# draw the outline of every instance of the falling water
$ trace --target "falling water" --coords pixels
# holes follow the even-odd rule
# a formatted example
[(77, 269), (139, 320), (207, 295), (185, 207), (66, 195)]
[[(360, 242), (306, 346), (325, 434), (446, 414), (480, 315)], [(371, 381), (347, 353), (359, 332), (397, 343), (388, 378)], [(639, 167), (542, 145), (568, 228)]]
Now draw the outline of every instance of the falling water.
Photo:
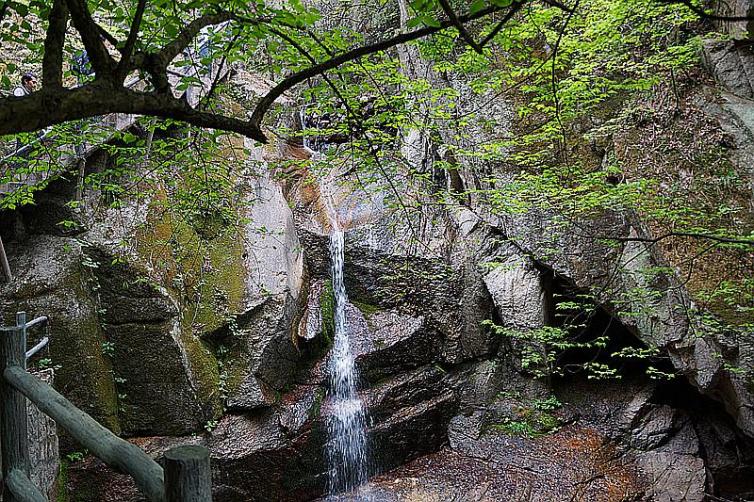
[(328, 418), (328, 426), (329, 440), (327, 448), (329, 471), (328, 488), (331, 494), (352, 491), (367, 481), (368, 473), (366, 419), (364, 406), (357, 392), (358, 377), (354, 355), (351, 350), (346, 315), (347, 295), (344, 282), (344, 232), (337, 227), (337, 220), (333, 218), (333, 231), (331, 237), (332, 280), (335, 303), (334, 321), (335, 329), (332, 352), (329, 365), (331, 412)]
[(301, 125), (301, 130), (303, 134), (302, 139), (302, 144), (305, 149), (311, 149), (310, 141), (308, 137), (305, 133), (307, 128), (306, 109), (307, 108), (303, 107), (299, 111), (299, 117)]

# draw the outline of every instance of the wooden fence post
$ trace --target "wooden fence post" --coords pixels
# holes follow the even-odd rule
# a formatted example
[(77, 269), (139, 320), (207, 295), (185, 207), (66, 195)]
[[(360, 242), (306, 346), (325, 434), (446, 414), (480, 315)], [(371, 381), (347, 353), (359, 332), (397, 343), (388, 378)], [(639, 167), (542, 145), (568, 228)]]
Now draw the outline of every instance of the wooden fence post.
[[(9, 480), (11, 471), (16, 470), (22, 472), (28, 479), (30, 472), (30, 464), (27, 440), (27, 409), (25, 397), (8, 383), (3, 376), (6, 368), (15, 366), (25, 369), (26, 365), (25, 348), (26, 344), (26, 312), (19, 312), (16, 316), (16, 330), (0, 332), (0, 447), (2, 451), (2, 472), (4, 481)], [(16, 502), (20, 501), (9, 491), (7, 482), (4, 482), (3, 497), (4, 502)]]
[(196, 445), (187, 445), (174, 448), (166, 452), (164, 456), (164, 474), (166, 502), (211, 502), (212, 498), (211, 489), (211, 474), (209, 456), (209, 451), (204, 447)]
[(1, 236), (0, 238), (0, 263), (2, 266), (4, 276), (5, 275), (7, 282), (13, 282), (13, 277), (3, 244)]

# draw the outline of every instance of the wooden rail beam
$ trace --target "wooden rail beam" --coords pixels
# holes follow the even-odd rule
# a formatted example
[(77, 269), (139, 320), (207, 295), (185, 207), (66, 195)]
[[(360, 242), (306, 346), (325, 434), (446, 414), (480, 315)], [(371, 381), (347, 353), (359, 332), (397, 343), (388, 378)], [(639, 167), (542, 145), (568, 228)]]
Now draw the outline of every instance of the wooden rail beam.
[[(0, 328), (0, 431), (3, 483), (2, 498), (3, 502), (46, 502), (46, 498), (29, 479), (30, 466), (27, 439), (27, 425), (26, 398), (68, 432), (82, 445), (107, 464), (131, 476), (148, 500), (155, 502), (212, 502), (209, 450), (202, 446), (188, 445), (171, 449), (165, 455), (165, 470), (138, 447), (118, 437), (93, 419), (40, 379), (26, 371), (26, 332), (28, 328), (49, 321), (44, 316), (27, 323), (25, 312), (18, 312), (15, 328)], [(46, 339), (29, 352), (33, 352), (46, 343)]]
[(17, 390), (66, 430), (84, 447), (108, 465), (131, 475), (142, 492), (150, 501), (163, 502), (165, 498), (163, 479), (163, 469), (140, 448), (116, 436), (83, 411), (77, 408), (59, 393), (36, 377), (30, 374), (19, 365), (5, 367), (2, 374), (3, 378), (13, 389)]

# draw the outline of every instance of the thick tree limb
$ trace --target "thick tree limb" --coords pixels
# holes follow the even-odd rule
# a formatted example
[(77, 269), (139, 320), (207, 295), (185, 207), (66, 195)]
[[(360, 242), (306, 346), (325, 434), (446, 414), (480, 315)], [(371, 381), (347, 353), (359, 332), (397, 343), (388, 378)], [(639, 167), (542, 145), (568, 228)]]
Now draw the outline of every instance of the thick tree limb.
[(69, 12), (64, 0), (54, 0), (52, 8), (49, 17), (49, 23), (44, 44), (43, 65), (43, 74), (42, 72), (43, 85), (58, 88), (62, 87), (62, 76), (63, 50), (66, 34), (66, 30)]
[(218, 129), (241, 134), (261, 142), (267, 141), (260, 129), (247, 121), (196, 110), (183, 100), (174, 97), (170, 95), (140, 92), (113, 85), (108, 81), (96, 81), (90, 84), (71, 89), (45, 89), (23, 98), (11, 97), (0, 101), (0, 135), (38, 130), (53, 125), (75, 120), (114, 113), (146, 115), (180, 120), (199, 127)]
[(163, 94), (170, 94), (170, 87), (167, 75), (168, 67), (173, 60), (195, 39), (203, 28), (228, 21), (234, 18), (234, 14), (226, 11), (202, 16), (192, 21), (170, 42), (165, 45), (161, 50), (153, 53), (146, 53), (140, 52), (134, 55), (131, 62), (131, 68), (141, 68), (148, 72), (158, 93)]
[[(229, 21), (252, 25), (270, 22), (274, 19), (246, 18), (237, 13), (221, 11), (200, 16), (187, 24), (174, 39), (156, 52), (136, 52), (139, 31), (149, 0), (138, 0), (127, 38), (123, 45), (93, 19), (86, 0), (52, 0), (43, 61), (44, 89), (29, 96), (0, 99), (0, 134), (32, 131), (71, 120), (112, 113), (135, 113), (182, 120), (198, 126), (216, 128), (240, 133), (261, 141), (266, 140), (261, 130), (262, 119), (274, 102), (287, 91), (310, 78), (362, 57), (431, 35), (450, 27), (456, 27), (466, 42), (479, 52), (529, 0), (515, 0), (507, 7), (490, 6), (472, 15), (459, 16), (453, 11), (450, 0), (439, 0), (447, 18), (437, 27), (425, 27), (391, 37), (379, 42), (357, 47), (317, 63), (310, 57), (311, 66), (282, 80), (258, 101), (249, 122), (237, 119), (195, 110), (172, 95), (167, 75), (169, 65), (199, 34), (203, 28)], [(65, 39), (65, 27), (69, 16), (81, 37), (96, 75), (95, 82), (76, 89), (62, 89), (63, 46)], [(480, 43), (474, 41), (464, 24), (502, 11), (504, 16)], [(122, 84), (127, 74), (136, 69), (143, 70), (151, 75), (156, 92), (146, 93), (124, 89)], [(708, 13), (688, 0), (657, 0), (663, 2), (684, 5), (703, 18), (727, 21), (752, 21), (752, 16), (720, 16)], [(0, 19), (13, 9), (15, 0), (0, 0)], [(105, 45), (104, 40), (116, 47), (122, 55), (120, 61), (111, 57)], [(562, 0), (541, 0), (548, 4), (572, 13), (573, 9), (564, 4)]]
[(126, 42), (121, 52), (122, 56), (120, 61), (116, 70), (116, 81), (124, 81), (131, 68), (130, 65), (132, 56), (137, 39), (143, 16), (146, 6), (147, 0), (139, 0), (129, 32)]
[(87, 5), (86, 0), (66, 0), (71, 14), (72, 21), (82, 40), (87, 51), (88, 56), (96, 75), (96, 79), (107, 79), (113, 77), (113, 68), (115, 63), (109, 54), (100, 37), (101, 31), (97, 23), (93, 19)]
[[(435, 33), (449, 27), (483, 17), (504, 9), (499, 7), (491, 6), (473, 15), (444, 20), (439, 27), (425, 27), (337, 55), (321, 63), (317, 63), (311, 58), (312, 66), (283, 80), (261, 99), (249, 122), (243, 120), (193, 109), (185, 101), (175, 98), (172, 94), (167, 76), (167, 67), (199, 34), (203, 28), (232, 20), (247, 24), (261, 24), (271, 19), (246, 18), (230, 12), (219, 12), (205, 15), (193, 20), (170, 42), (154, 53), (135, 52), (139, 30), (148, 0), (139, 0), (125, 44), (121, 47), (115, 38), (94, 21), (85, 0), (56, 0), (51, 13), (45, 49), (45, 84), (42, 90), (29, 96), (0, 99), (0, 135), (39, 130), (49, 126), (73, 120), (114, 113), (140, 114), (182, 120), (194, 125), (236, 132), (262, 142), (267, 141), (261, 130), (261, 120), (274, 101), (287, 90), (310, 77), (323, 73), (348, 61)], [(83, 41), (96, 76), (95, 81), (87, 85), (73, 89), (62, 88), (62, 49), (68, 16), (72, 20)], [(152, 76), (155, 92), (141, 92), (125, 89), (122, 85), (126, 75), (135, 69), (144, 70)], [(119, 63), (109, 55), (103, 39), (119, 48), (122, 57)]]
[[(444, 29), (487, 16), (506, 9), (492, 5), (472, 15), (449, 18), (441, 22), (439, 27), (425, 27), (336, 55), (319, 64), (312, 60), (312, 66), (283, 80), (261, 99), (248, 121), (197, 110), (172, 95), (167, 75), (167, 67), (199, 34), (203, 28), (232, 20), (247, 24), (261, 24), (271, 19), (246, 18), (230, 12), (219, 12), (205, 15), (193, 20), (171, 41), (154, 53), (135, 52), (139, 30), (148, 0), (139, 0), (125, 45), (119, 47), (122, 57), (119, 63), (110, 56), (103, 41), (105, 39), (117, 47), (119, 42), (94, 21), (85, 0), (56, 0), (52, 10), (45, 48), (45, 84), (42, 90), (25, 97), (0, 99), (0, 135), (37, 130), (72, 120), (114, 113), (140, 114), (182, 120), (194, 125), (236, 132), (262, 142), (267, 141), (261, 129), (262, 118), (274, 101), (289, 89), (311, 77), (325, 72), (349, 61), (436, 33)], [(83, 41), (96, 75), (95, 82), (75, 89), (62, 89), (62, 49), (65, 33), (65, 24), (69, 15)], [(141, 92), (125, 89), (122, 85), (126, 75), (135, 69), (144, 70), (152, 76), (155, 92)], [(521, 4), (515, 3), (510, 6), (503, 22), (511, 18)]]
[(227, 12), (220, 12), (218, 13), (205, 15), (198, 18), (189, 23), (174, 39), (163, 47), (155, 56), (166, 66), (178, 56), (198, 35), (202, 29), (208, 26), (219, 24), (230, 20), (234, 18), (234, 14)]

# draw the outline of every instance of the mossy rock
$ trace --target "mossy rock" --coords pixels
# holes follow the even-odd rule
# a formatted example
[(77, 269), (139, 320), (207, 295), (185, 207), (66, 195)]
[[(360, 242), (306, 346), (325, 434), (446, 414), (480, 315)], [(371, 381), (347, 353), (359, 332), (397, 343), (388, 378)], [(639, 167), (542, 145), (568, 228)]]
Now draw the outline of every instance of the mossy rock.
[[(65, 396), (109, 429), (119, 434), (117, 395), (113, 379), (113, 369), (109, 360), (102, 352), (102, 346), (106, 339), (100, 321), (100, 305), (95, 293), (98, 287), (96, 275), (93, 270), (91, 261), (87, 259), (78, 240), (48, 236), (42, 236), (35, 239), (24, 247), (23, 252), (10, 252), (12, 268), (18, 271), (14, 291), (3, 291), (0, 295), (0, 309), (8, 312), (24, 310), (32, 317), (46, 314), (50, 319), (49, 333), (50, 337), (49, 357), (57, 367), (55, 385)], [(29, 333), (31, 342), (43, 335), (39, 331), (33, 330)]]
[(183, 298), (184, 308), (184, 319), (183, 328), (205, 333), (219, 329), (227, 323), (228, 318), (241, 312), (246, 292), (243, 236), (240, 229), (233, 226), (223, 226), (216, 222), (212, 232), (207, 233), (205, 228), (197, 229), (188, 222), (158, 207), (153, 209), (147, 224), (137, 235), (138, 253), (153, 266), (164, 286), (176, 292), (178, 297)]

